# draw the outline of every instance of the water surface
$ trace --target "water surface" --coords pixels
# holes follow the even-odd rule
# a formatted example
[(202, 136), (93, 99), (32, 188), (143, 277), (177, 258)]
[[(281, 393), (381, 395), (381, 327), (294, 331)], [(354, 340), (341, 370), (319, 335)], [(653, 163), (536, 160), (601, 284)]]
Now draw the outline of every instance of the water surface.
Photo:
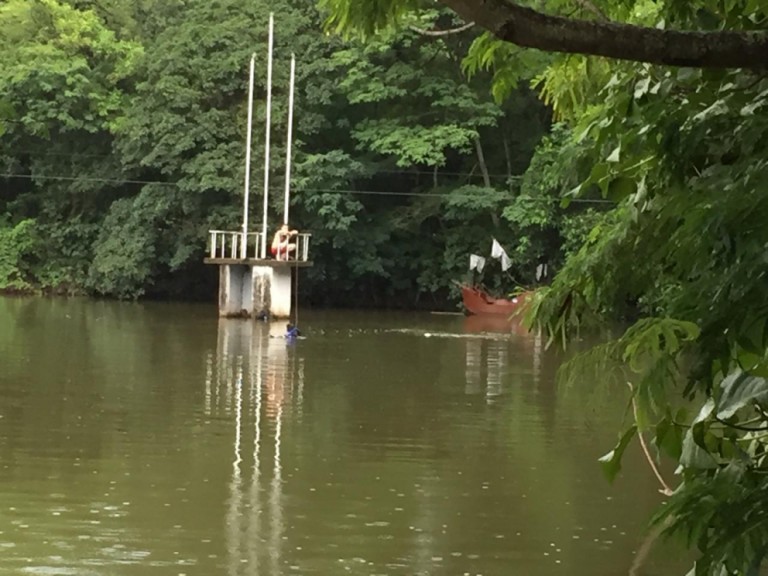
[(595, 460), (613, 445), (626, 405), (625, 392), (589, 382), (558, 388), (554, 376), (561, 359), (543, 350), (541, 341), (524, 333), (452, 315), (336, 312), (302, 312), (300, 326), (306, 338), (293, 343), (280, 338), (284, 325), (217, 319), (214, 305), (128, 304), (79, 300), (0, 299), (0, 574), (89, 575), (273, 575), (292, 574), (423, 575), (440, 574), (612, 576), (686, 573), (667, 558), (670, 549), (656, 546), (648, 557), (641, 551), (648, 517), (661, 502), (655, 481), (638, 454), (633, 453), (614, 487), (605, 482)]

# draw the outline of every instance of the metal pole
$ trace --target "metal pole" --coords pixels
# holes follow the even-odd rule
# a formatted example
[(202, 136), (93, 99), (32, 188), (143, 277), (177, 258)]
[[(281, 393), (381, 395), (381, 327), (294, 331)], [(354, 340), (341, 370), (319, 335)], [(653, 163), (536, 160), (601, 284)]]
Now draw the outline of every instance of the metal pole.
[(266, 259), (267, 229), (268, 201), (269, 171), (270, 137), (271, 111), (272, 65), (274, 18), (270, 12), (269, 23), (268, 58), (267, 77), (266, 127), (265, 144), (264, 194), (263, 211), (263, 222), (262, 229), (264, 242), (263, 240), (261, 247), (261, 258)]
[(291, 54), (289, 100), (288, 122), (287, 137), (286, 167), (285, 184), (284, 207), (284, 223), (288, 225), (289, 215), (290, 181), (291, 173), (292, 130), (293, 122), (294, 94), (295, 66), (295, 55)]
[(241, 258), (246, 259), (248, 226), (249, 201), (250, 185), (251, 140), (252, 132), (252, 117), (253, 101), (254, 79), (255, 56), (253, 53), (250, 62), (249, 85), (247, 126), (246, 145), (246, 159), (245, 174), (244, 197), (243, 230), (243, 240), (241, 246)]

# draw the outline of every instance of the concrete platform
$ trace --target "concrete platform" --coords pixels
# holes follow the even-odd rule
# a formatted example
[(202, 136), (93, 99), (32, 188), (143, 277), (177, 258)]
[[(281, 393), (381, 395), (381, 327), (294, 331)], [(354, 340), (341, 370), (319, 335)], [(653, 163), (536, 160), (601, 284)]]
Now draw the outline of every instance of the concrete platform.
[(206, 263), (219, 265), (219, 316), (224, 317), (261, 317), (266, 314), (271, 318), (289, 318), (291, 314), (293, 282), (293, 276), (299, 273), (298, 268), (304, 268), (311, 265), (311, 262), (249, 259), (206, 259)]

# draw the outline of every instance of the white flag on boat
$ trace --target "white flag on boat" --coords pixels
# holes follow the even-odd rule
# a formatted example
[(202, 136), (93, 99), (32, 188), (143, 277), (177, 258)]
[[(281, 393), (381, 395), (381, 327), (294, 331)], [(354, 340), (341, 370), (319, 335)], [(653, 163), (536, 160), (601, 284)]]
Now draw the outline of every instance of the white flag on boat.
[(502, 247), (494, 237), (492, 244), (491, 253), (491, 257), (497, 259), (501, 257), (506, 254)]
[(501, 259), (501, 263), (502, 271), (506, 271), (512, 266), (512, 262), (511, 260), (506, 253), (507, 252), (502, 251)]
[(501, 259), (501, 263), (502, 271), (506, 271), (512, 266), (512, 262), (505, 251), (496, 239), (494, 237), (491, 250), (491, 257), (498, 259), (499, 258)]
[(486, 261), (484, 257), (477, 255), (470, 255), (470, 270), (476, 270), (481, 273), (484, 268)]

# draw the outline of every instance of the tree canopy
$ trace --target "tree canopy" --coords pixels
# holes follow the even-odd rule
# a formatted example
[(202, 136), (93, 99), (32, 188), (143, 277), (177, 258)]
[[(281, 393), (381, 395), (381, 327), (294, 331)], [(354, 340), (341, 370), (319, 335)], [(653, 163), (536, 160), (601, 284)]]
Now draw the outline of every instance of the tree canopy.
[[(276, 14), (272, 149), (272, 222), (280, 216), (287, 98), (287, 63), (291, 50), (298, 54), (292, 221), (313, 233), (314, 267), (301, 284), (303, 295), (315, 304), (457, 307), (454, 281), (466, 273), (468, 254), (489, 251), (491, 231), (508, 246), (518, 237), (546, 235), (547, 249), (534, 242), (516, 253), (514, 277), (528, 282), (537, 258), (561, 258), (560, 228), (532, 225), (522, 204), (537, 206), (536, 201), (522, 199), (512, 221), (503, 211), (520, 194), (525, 169), (551, 117), (547, 109), (525, 85), (508, 88), (509, 99), (498, 103), (487, 90), (489, 74), (481, 69), (468, 81), (461, 59), (478, 34), (476, 29), (436, 40), (405, 28), (373, 43), (344, 42), (323, 32), (321, 14), (311, 5), (293, 3), (187, 2), (84, 0), (5, 3), (0, 10), (6, 59), (0, 78), (1, 239), (0, 290), (44, 290), (133, 298), (143, 296), (211, 297), (217, 284), (215, 270), (202, 264), (208, 229), (238, 229), (241, 223), (248, 61), (255, 50), (256, 70), (252, 196), (261, 195), (266, 64), (266, 18), (272, 9)], [(555, 190), (541, 190), (551, 210), (566, 222), (584, 212), (583, 205), (561, 210), (554, 202)], [(448, 11), (431, 9), (413, 21), (424, 30), (453, 18)], [(261, 207), (252, 201), (254, 221)], [(502, 282), (488, 274), (489, 285)]]
[[(747, 2), (746, 10), (763, 18), (754, 20), (749, 28), (738, 30), (695, 30), (677, 29), (665, 26), (644, 26), (630, 18), (624, 22), (612, 19), (613, 12), (591, 0), (558, 1), (546, 4), (555, 13), (546, 13), (511, 0), (441, 0), (442, 4), (452, 9), (467, 22), (476, 23), (499, 39), (522, 47), (535, 48), (543, 51), (590, 55), (657, 64), (694, 67), (764, 69), (768, 64), (768, 36), (764, 28), (765, 15), (758, 0)], [(397, 22), (412, 10), (422, 7), (420, 0), (323, 0), (323, 4), (332, 12), (328, 23), (342, 31), (354, 30), (367, 34)], [(582, 9), (591, 19), (576, 18), (556, 13), (573, 7)], [(708, 13), (717, 8), (717, 2), (705, 2), (696, 8)], [(628, 16), (636, 5), (648, 2), (623, 2)], [(679, 2), (666, 2), (675, 10)], [(741, 3), (729, 2), (733, 6)]]
[[(491, 71), (494, 94), (500, 102), (519, 84), (530, 81), (566, 128), (557, 139), (548, 138), (549, 155), (568, 160), (569, 178), (552, 180), (562, 193), (562, 205), (594, 195), (614, 203), (611, 209), (595, 215), (584, 243), (570, 255), (550, 285), (537, 291), (526, 318), (532, 328), (544, 331), (552, 342), (566, 346), (583, 331), (620, 320), (629, 325), (622, 335), (576, 357), (562, 372), (563, 378), (588, 377), (603, 385), (630, 386), (633, 396), (626, 427), (602, 463), (610, 479), (617, 475), (626, 446), (637, 437), (667, 499), (655, 520), (667, 534), (677, 534), (701, 553), (691, 575), (758, 574), (768, 550), (767, 474), (768, 386), (767, 233), (768, 167), (763, 150), (768, 142), (768, 82), (762, 69), (766, 65), (765, 38), (768, 15), (764, 3), (699, 1), (547, 2), (547, 17), (516, 2), (448, 1), (444, 3), (490, 31), (473, 43), (463, 63), (467, 72)], [(365, 36), (396, 22), (406, 27), (422, 5), (417, 2), (377, 2), (373, 12), (366, 3), (328, 0), (330, 26)], [(561, 164), (540, 164), (537, 155), (530, 168), (551, 179)], [(669, 457), (678, 465), (675, 477), (667, 477), (658, 470), (661, 458)], [(536, 57), (511, 42), (542, 48), (553, 53)], [(733, 53), (727, 46), (730, 41), (747, 43)], [(614, 29), (615, 39), (601, 35)], [(615, 61), (588, 55), (612, 56)]]

